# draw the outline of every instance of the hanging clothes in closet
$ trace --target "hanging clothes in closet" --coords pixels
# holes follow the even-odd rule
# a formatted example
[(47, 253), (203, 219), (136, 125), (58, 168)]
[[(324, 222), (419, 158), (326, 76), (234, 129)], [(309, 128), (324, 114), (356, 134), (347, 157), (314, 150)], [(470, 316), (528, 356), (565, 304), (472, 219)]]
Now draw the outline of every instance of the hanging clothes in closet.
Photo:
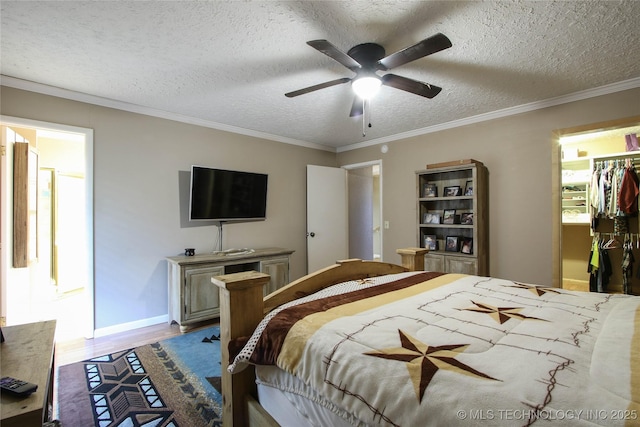
[[(631, 293), (630, 280), (635, 259), (633, 255), (629, 222), (629, 218), (638, 216), (639, 178), (634, 165), (631, 159), (626, 159), (595, 161), (591, 179), (591, 191), (589, 199), (591, 218), (591, 228), (595, 235), (591, 249), (588, 267), (590, 275), (590, 290), (596, 292), (607, 292), (612, 271), (611, 263), (608, 252), (611, 249), (623, 249), (622, 257), (623, 289), (624, 293)], [(599, 238), (598, 227), (603, 219), (613, 220), (613, 232), (608, 240)], [(614, 236), (625, 236), (623, 245)], [(640, 268), (635, 276), (640, 278)]]
[[(595, 161), (591, 179), (590, 210), (592, 219), (609, 218), (607, 219), (627, 218), (638, 214), (639, 178), (634, 165), (629, 158), (624, 160)], [(592, 230), (596, 231), (597, 225), (592, 220)], [(621, 229), (620, 234), (624, 233), (626, 229)]]
[(633, 164), (630, 159), (626, 159), (626, 164), (620, 186), (618, 201), (619, 210), (624, 214), (630, 216), (637, 215), (638, 213), (639, 177)]
[(603, 242), (599, 237), (594, 237), (589, 259), (588, 270), (589, 274), (589, 290), (592, 292), (607, 292), (612, 272), (612, 267), (608, 252), (609, 247), (606, 245), (611, 243), (609, 242)]
[(632, 243), (630, 239), (624, 241), (623, 252), (622, 268), (623, 276), (623, 294), (630, 294), (632, 290), (630, 283), (630, 279), (632, 276), (633, 265), (635, 261), (632, 249)]

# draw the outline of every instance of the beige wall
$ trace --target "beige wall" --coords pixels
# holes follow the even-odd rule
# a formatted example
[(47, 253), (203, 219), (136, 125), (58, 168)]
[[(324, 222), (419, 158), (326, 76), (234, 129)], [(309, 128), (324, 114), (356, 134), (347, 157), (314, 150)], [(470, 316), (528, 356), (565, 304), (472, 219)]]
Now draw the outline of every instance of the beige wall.
[(2, 87), (0, 111), (2, 115), (94, 129), (95, 299), (97, 329), (167, 315), (167, 278), (165, 257), (182, 253), (185, 247), (195, 247), (197, 252), (213, 251), (217, 233), (217, 227), (181, 227), (179, 181), (192, 164), (267, 173), (269, 177), (267, 215), (267, 221), (224, 225), (224, 248), (280, 246), (293, 249), (291, 276), (296, 278), (306, 273), (306, 234), (305, 208), (306, 164), (336, 166), (335, 153), (317, 150), (111, 109), (10, 88)]
[[(578, 283), (583, 290), (588, 289), (589, 275), (587, 267), (592, 240), (589, 224), (573, 224), (562, 226), (562, 257), (563, 279), (568, 279), (567, 284), (571, 285), (577, 289)], [(617, 273), (612, 283), (621, 283), (621, 275), (616, 267), (613, 273)], [(621, 265), (619, 263), (614, 265)]]
[(375, 146), (335, 154), (62, 99), (2, 86), (0, 112), (4, 115), (94, 129), (95, 278), (96, 329), (159, 316), (167, 313), (165, 256), (177, 254), (188, 246), (200, 251), (212, 250), (216, 237), (216, 227), (181, 227), (179, 195), (179, 175), (194, 163), (268, 173), (270, 182), (266, 222), (225, 225), (224, 247), (251, 247), (279, 246), (295, 249), (291, 272), (293, 279), (305, 273), (305, 164), (337, 166), (382, 159), (383, 217), (391, 225), (384, 233), (384, 260), (399, 261), (395, 248), (416, 245), (415, 210), (415, 172), (427, 164), (471, 157), (484, 162), (489, 169), (490, 193), (490, 255), (492, 275), (540, 284), (552, 284), (554, 263), (560, 262), (558, 234), (554, 235), (552, 225), (554, 218), (559, 222), (560, 210), (552, 204), (552, 188), (559, 189), (559, 149), (552, 135), (555, 130), (632, 116), (640, 114), (640, 88), (387, 143), (390, 149), (385, 155)]
[(39, 168), (54, 168), (59, 172), (81, 176), (84, 176), (85, 172), (84, 166), (85, 158), (84, 145), (82, 141), (77, 141), (63, 140), (40, 137), (37, 140), (37, 146), (39, 157)]
[(417, 244), (415, 188), (415, 171), (425, 168), (426, 164), (460, 159), (471, 158), (481, 161), (488, 167), (490, 191), (490, 273), (494, 276), (546, 285), (554, 284), (554, 265), (560, 262), (559, 232), (554, 235), (552, 225), (554, 220), (559, 222), (560, 209), (552, 204), (552, 188), (560, 189), (558, 160), (559, 150), (554, 134), (555, 130), (633, 116), (640, 115), (640, 88), (625, 91), (512, 116), (414, 137), (399, 141), (388, 143), (389, 151), (383, 155), (378, 145), (338, 154), (338, 163), (342, 165), (382, 159), (383, 187), (383, 220), (390, 221), (390, 228), (384, 231), (384, 260), (396, 260), (395, 248)]

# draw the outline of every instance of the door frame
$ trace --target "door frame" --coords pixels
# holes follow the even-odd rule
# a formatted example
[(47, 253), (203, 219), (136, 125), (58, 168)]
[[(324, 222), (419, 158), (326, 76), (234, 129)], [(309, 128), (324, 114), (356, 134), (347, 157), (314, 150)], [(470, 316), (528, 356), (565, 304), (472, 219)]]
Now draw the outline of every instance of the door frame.
[(563, 283), (562, 258), (562, 209), (561, 205), (562, 189), (562, 147), (560, 143), (561, 138), (571, 135), (583, 133), (593, 133), (620, 128), (635, 126), (640, 120), (640, 116), (633, 116), (620, 119), (611, 120), (583, 125), (573, 127), (553, 130), (551, 136), (551, 158), (552, 166), (551, 170), (552, 196), (552, 249), (552, 286), (562, 288)]
[[(0, 123), (4, 126), (12, 126), (57, 132), (80, 134), (84, 136), (85, 162), (85, 192), (86, 196), (85, 211), (87, 219), (86, 224), (86, 253), (87, 275), (85, 289), (86, 304), (89, 308), (87, 318), (84, 323), (84, 334), (86, 338), (93, 338), (95, 329), (94, 280), (94, 238), (93, 183), (94, 174), (93, 169), (93, 155), (94, 142), (93, 129), (85, 128), (15, 117), (0, 115)], [(9, 175), (7, 168), (2, 168), (2, 179), (7, 191), (12, 187), (13, 177)], [(2, 279), (2, 287), (6, 286), (8, 264), (3, 263), (4, 267), (0, 273)], [(2, 317), (6, 314), (6, 302), (3, 297), (1, 312)], [(2, 234), (3, 243), (11, 237)], [(3, 250), (2, 257), (7, 258), (7, 250)], [(8, 245), (3, 244), (2, 248), (8, 248)]]
[[(383, 163), (381, 159), (370, 161), (353, 164), (339, 166), (348, 171), (358, 169), (376, 166), (376, 164), (379, 168), (379, 187), (380, 187), (378, 204), (379, 206), (381, 227), (380, 232), (380, 257), (379, 261), (384, 261), (384, 226), (381, 226), (385, 223), (384, 219), (383, 200)], [(348, 198), (352, 197), (348, 193)]]

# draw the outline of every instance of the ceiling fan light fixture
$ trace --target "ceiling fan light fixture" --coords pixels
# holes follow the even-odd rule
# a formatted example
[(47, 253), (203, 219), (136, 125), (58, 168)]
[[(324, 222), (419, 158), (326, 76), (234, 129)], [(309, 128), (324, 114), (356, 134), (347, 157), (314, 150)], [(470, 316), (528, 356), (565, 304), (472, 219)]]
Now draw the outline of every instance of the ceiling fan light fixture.
[(356, 78), (352, 83), (352, 88), (356, 95), (362, 99), (367, 100), (373, 98), (377, 93), (381, 85), (381, 79), (377, 75), (373, 74), (369, 74), (364, 76)]

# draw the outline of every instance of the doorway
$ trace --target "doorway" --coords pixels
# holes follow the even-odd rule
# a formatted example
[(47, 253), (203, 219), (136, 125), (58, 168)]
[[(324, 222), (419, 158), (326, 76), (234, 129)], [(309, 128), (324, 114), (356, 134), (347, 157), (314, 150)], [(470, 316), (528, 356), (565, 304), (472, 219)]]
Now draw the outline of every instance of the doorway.
[(308, 165), (307, 170), (307, 271), (312, 272), (332, 264), (338, 259), (353, 258), (382, 261), (383, 254), (382, 219), (382, 160), (349, 165), (338, 168)]
[(382, 187), (381, 183), (382, 177), (382, 160), (343, 166), (347, 171), (349, 226), (349, 257), (370, 260), (382, 261)]
[[(587, 263), (592, 246), (604, 238), (616, 241), (634, 239), (634, 252), (638, 246), (638, 216), (634, 216), (625, 221), (628, 227), (623, 234), (613, 227), (616, 214), (600, 217), (596, 222), (592, 222), (590, 203), (594, 192), (592, 182), (593, 172), (603, 164), (610, 165), (611, 169), (621, 167), (628, 161), (635, 165), (635, 170), (640, 171), (640, 151), (626, 151), (626, 135), (640, 133), (640, 117), (630, 118), (562, 130), (557, 133), (558, 148), (555, 152), (559, 166), (558, 188), (554, 194), (555, 211), (559, 213), (559, 226), (553, 230), (559, 234), (558, 263), (557, 268), (558, 276), (553, 285), (574, 290), (589, 291), (590, 274)], [(608, 292), (623, 292), (623, 281), (621, 266), (622, 246), (607, 250), (611, 260), (612, 269)], [(632, 278), (630, 286), (636, 294), (640, 292), (640, 282)], [(636, 260), (640, 254), (636, 252)]]
[[(1, 315), (8, 325), (57, 318), (56, 340), (60, 341), (84, 337), (93, 338), (94, 322), (93, 289), (93, 211), (92, 207), (93, 169), (93, 130), (3, 116), (1, 121), (3, 140), (6, 153), (2, 160), (2, 219), (1, 230), (2, 246), (0, 275), (2, 279)], [(12, 219), (13, 142), (28, 142), (38, 156), (36, 228), (38, 257), (23, 268), (12, 268)]]

